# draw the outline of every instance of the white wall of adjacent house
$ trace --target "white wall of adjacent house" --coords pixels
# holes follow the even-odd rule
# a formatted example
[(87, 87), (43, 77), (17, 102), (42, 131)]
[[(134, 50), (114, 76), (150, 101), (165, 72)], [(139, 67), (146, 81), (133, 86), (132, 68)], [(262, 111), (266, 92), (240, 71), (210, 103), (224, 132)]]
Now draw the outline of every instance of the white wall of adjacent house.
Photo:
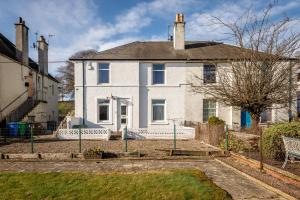
[(35, 116), (35, 121), (44, 123), (42, 125), (46, 126), (46, 122), (51, 121), (58, 121), (58, 95), (59, 97), (58, 90), (58, 83), (49, 78), (45, 76), (44, 79), (44, 87), (43, 91), (44, 95), (42, 101), (31, 111), (24, 117), (23, 121), (27, 121), (27, 117), (30, 116)]
[[(25, 77), (29, 75), (29, 71), (27, 67), (24, 66), (1, 54), (0, 55), (0, 110), (3, 110), (0, 114), (0, 120), (4, 118), (4, 117), (18, 106), (27, 99), (28, 95), (27, 91), (26, 93), (27, 88), (24, 83), (26, 78)], [(25, 94), (18, 99), (10, 106), (8, 106), (15, 98), (21, 95), (21, 94)]]

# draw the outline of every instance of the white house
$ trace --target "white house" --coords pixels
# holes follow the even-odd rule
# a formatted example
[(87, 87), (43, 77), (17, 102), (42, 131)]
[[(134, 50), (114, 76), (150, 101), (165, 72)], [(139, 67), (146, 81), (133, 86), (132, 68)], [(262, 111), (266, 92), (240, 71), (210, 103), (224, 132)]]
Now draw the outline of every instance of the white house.
[(34, 62), (29, 56), (28, 32), (29, 28), (26, 25), (24, 20), (21, 17), (15, 25), (16, 31), (16, 43), (15, 45), (0, 33), (0, 123), (1, 127), (5, 127), (7, 123), (11, 122), (26, 121), (28, 116), (35, 116), (35, 121), (41, 123), (41, 125), (45, 127), (56, 123), (58, 119), (58, 81), (48, 73), (48, 45), (44, 37), (42, 35), (37, 42), (38, 54), (38, 63)]
[[(217, 42), (197, 41), (185, 41), (185, 24), (183, 14), (177, 14), (174, 24), (174, 38), (170, 41), (158, 41), (134, 42), (103, 51), (91, 56), (83, 57), (74, 57), (70, 59), (75, 65), (75, 117), (80, 118), (80, 123), (92, 128), (99, 127), (105, 127), (117, 132), (126, 126), (130, 128), (152, 128), (173, 126), (173, 119), (177, 124), (181, 124), (185, 121), (191, 121), (206, 122), (210, 116), (217, 116), (226, 121), (230, 128), (242, 126), (241, 110), (223, 105), (203, 94), (194, 94), (190, 92), (189, 83), (194, 73), (203, 78), (205, 84), (216, 82), (216, 71), (221, 67), (230, 67), (230, 58), (234, 57), (237, 47)], [(278, 113), (274, 110), (271, 114), (271, 119), (268, 114), (265, 120), (274, 121), (288, 118), (287, 112)]]

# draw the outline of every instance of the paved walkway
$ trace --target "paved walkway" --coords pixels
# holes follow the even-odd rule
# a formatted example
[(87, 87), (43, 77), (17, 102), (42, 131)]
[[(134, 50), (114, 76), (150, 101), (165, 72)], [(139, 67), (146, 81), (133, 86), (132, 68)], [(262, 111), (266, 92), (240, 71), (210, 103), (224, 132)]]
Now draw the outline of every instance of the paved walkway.
[(220, 187), (230, 193), (234, 199), (271, 199), (275, 200), (284, 199), (283, 197), (267, 189), (256, 183), (232, 169), (214, 160), (198, 161), (177, 161), (149, 160), (108, 160), (106, 161), (85, 161), (63, 162), (44, 161), (36, 162), (0, 161), (0, 171), (35, 172), (47, 172), (76, 171), (98, 172), (105, 173), (116, 171), (124, 172), (135, 171), (143, 171), (160, 169), (189, 168), (197, 168), (204, 172), (209, 177)]

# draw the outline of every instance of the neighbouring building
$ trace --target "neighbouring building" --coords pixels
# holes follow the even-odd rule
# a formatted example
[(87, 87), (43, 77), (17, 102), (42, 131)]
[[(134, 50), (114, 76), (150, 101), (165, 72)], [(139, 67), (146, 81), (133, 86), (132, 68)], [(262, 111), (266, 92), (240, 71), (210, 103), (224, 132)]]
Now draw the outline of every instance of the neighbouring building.
[(0, 122), (2, 127), (5, 127), (8, 122), (27, 121), (28, 116), (35, 116), (35, 122), (39, 123), (44, 127), (54, 126), (58, 119), (58, 81), (48, 73), (48, 45), (44, 37), (42, 35), (37, 42), (38, 54), (38, 63), (34, 62), (29, 56), (28, 32), (29, 28), (26, 25), (24, 20), (21, 17), (15, 25), (16, 31), (16, 43), (15, 45), (0, 33)]
[[(152, 128), (173, 126), (173, 119), (177, 124), (182, 125), (184, 121), (206, 122), (210, 116), (217, 116), (226, 121), (230, 128), (248, 126), (250, 114), (242, 110), (226, 106), (203, 94), (190, 92), (189, 85), (195, 74), (203, 78), (203, 85), (217, 82), (216, 71), (221, 67), (230, 67), (231, 59), (235, 57), (238, 47), (217, 42), (207, 41), (185, 41), (185, 24), (183, 14), (177, 14), (174, 24), (174, 36), (172, 41), (156, 41), (134, 42), (103, 51), (96, 54), (84, 57), (74, 57), (70, 59), (75, 64), (75, 116), (80, 124), (90, 127), (105, 127), (117, 132), (126, 126), (130, 128)], [(274, 122), (288, 119), (287, 109), (272, 109), (262, 115), (262, 122)]]

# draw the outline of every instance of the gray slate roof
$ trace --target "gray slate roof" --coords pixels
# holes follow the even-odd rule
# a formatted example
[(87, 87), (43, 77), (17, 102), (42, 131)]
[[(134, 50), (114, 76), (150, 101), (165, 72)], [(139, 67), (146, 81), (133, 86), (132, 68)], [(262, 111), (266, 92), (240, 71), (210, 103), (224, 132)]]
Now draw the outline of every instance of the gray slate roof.
[(220, 60), (235, 59), (238, 52), (242, 52), (241, 48), (231, 45), (216, 42), (200, 41), (187, 41), (184, 50), (174, 50), (172, 41), (151, 41), (143, 42), (137, 41), (123, 45), (103, 51), (97, 53), (97, 54), (84, 57), (71, 57), (70, 60)]

